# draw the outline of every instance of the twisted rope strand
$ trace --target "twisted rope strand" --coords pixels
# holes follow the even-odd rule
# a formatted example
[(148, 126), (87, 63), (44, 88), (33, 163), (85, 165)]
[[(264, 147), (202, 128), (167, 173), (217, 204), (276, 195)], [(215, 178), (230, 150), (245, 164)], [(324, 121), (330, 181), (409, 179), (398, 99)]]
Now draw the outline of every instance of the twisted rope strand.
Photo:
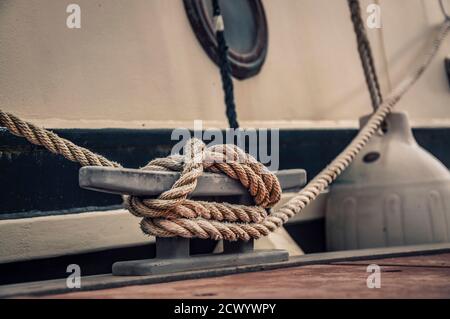
[(52, 132), (25, 121), (10, 113), (5, 112), (0, 109), (0, 126), (5, 127), (14, 135), (26, 138), (31, 143), (35, 145), (39, 145), (44, 147), (51, 152), (55, 154), (59, 154), (71, 161), (79, 163), (82, 166), (96, 166), (119, 167), (121, 166), (119, 164), (109, 160), (102, 156), (75, 144), (68, 140), (60, 137), (56, 134)]
[(350, 9), (352, 22), (354, 27), (354, 31), (357, 39), (357, 46), (367, 85), (370, 95), (373, 108), (375, 111), (383, 101), (381, 90), (377, 74), (370, 44), (365, 28), (364, 22), (361, 16), (361, 10), (359, 0), (348, 0), (348, 4)]
[[(279, 228), (290, 218), (301, 211), (312, 201), (347, 168), (356, 156), (378, 130), (384, 120), (401, 98), (417, 81), (432, 61), (450, 28), (450, 20), (446, 20), (441, 26), (427, 54), (418, 69), (400, 83), (374, 113), (352, 142), (323, 170), (289, 201), (276, 211), (266, 212), (280, 199), (281, 189), (276, 176), (250, 156), (235, 146), (223, 145), (206, 148), (201, 140), (191, 139), (186, 147), (184, 156), (171, 156), (166, 158), (153, 160), (143, 169), (161, 171), (180, 171), (180, 177), (170, 190), (163, 193), (156, 199), (142, 198), (134, 196), (124, 196), (125, 207), (133, 214), (142, 218), (141, 227), (144, 233), (160, 237), (170, 237), (177, 236), (189, 238), (196, 237), (206, 239), (244, 240), (255, 239), (265, 236)], [(62, 138), (51, 132), (21, 120), (13, 115), (0, 110), (0, 125), (6, 127), (13, 134), (24, 137), (33, 144), (42, 145), (53, 153), (60, 154), (72, 161), (79, 162), (82, 166), (93, 165), (120, 167), (120, 165)], [(187, 198), (197, 185), (197, 179), (204, 171), (221, 172), (241, 183), (255, 199), (255, 206), (247, 206), (222, 203), (194, 201)]]
[(221, 12), (219, 0), (212, 0), (214, 22), (216, 35), (216, 39), (218, 44), (218, 53), (220, 73), (222, 82), (222, 86), (224, 93), (224, 97), (226, 108), (226, 114), (230, 128), (239, 128), (239, 124), (237, 120), (237, 115), (234, 94), (234, 88), (231, 76), (231, 66), (228, 57), (228, 51), (229, 49), (225, 39), (223, 18)]

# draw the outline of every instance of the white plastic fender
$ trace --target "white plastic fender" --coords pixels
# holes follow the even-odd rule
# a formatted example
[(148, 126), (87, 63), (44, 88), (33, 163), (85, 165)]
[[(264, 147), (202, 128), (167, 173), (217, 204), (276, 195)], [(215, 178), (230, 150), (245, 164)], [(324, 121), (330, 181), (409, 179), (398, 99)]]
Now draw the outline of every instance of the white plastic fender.
[[(326, 233), (327, 249), (331, 251), (446, 242), (450, 241), (450, 174), (447, 168), (433, 156), (418, 145), (413, 136), (407, 115), (403, 113), (393, 113), (387, 117), (387, 133), (374, 136), (349, 167), (331, 186), (327, 201), (326, 218)], [(361, 126), (368, 121), (368, 115), (360, 119)]]

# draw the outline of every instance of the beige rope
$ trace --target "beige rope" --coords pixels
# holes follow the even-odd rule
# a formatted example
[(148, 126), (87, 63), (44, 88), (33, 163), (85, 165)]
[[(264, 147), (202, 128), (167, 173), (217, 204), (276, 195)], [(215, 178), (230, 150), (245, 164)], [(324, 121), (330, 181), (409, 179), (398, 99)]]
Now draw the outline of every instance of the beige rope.
[(60, 137), (56, 134), (52, 132), (25, 121), (10, 113), (5, 112), (0, 109), (0, 126), (6, 127), (12, 134), (26, 138), (30, 143), (43, 146), (52, 153), (59, 154), (63, 156), (70, 161), (77, 162), (82, 166), (106, 166), (119, 167), (120, 165), (107, 159), (100, 155), (94, 153), (87, 149), (74, 144), (66, 139)]
[[(234, 145), (217, 145), (207, 148), (203, 142), (197, 139), (191, 139), (185, 146), (185, 156), (175, 156), (154, 160), (142, 169), (157, 171), (163, 170), (180, 171), (180, 177), (170, 190), (163, 193), (156, 199), (151, 199), (132, 196), (124, 196), (126, 208), (135, 216), (142, 217), (141, 228), (146, 233), (161, 237), (168, 237), (177, 236), (234, 240), (241, 239), (246, 240), (259, 237), (270, 232), (262, 223), (267, 221), (268, 216), (266, 210), (276, 204), (281, 196), (281, 187), (275, 175), (266, 169), (263, 165)], [(188, 196), (196, 188), (197, 180), (204, 170), (216, 173), (222, 173), (240, 182), (254, 199), (255, 205), (251, 206), (190, 200)]]
[[(432, 61), (450, 28), (450, 21), (446, 20), (441, 26), (423, 62), (416, 71), (404, 80), (400, 84), (379, 107), (355, 138), (338, 156), (303, 189), (287, 203), (276, 211), (265, 212), (279, 200), (281, 192), (280, 186), (275, 176), (266, 170), (264, 166), (235, 146), (229, 145), (221, 145), (208, 148), (199, 140), (193, 138), (186, 146), (184, 156), (174, 156), (154, 160), (142, 169), (180, 171), (180, 177), (170, 190), (163, 193), (156, 199), (143, 198), (132, 196), (124, 196), (125, 205), (131, 213), (142, 218), (141, 227), (145, 233), (161, 237), (170, 237), (175, 236), (235, 240), (239, 239), (243, 240), (256, 239), (267, 235), (281, 226), (290, 218), (301, 211), (346, 169), (355, 157), (368, 142), (372, 136), (378, 132), (381, 124), (399, 100), (420, 77)], [(54, 153), (61, 154), (68, 159), (84, 165), (120, 166), (119, 165), (59, 137), (55, 134), (23, 121), (13, 115), (0, 110), (0, 125), (9, 129), (13, 134), (24, 137), (34, 144), (42, 145)], [(188, 199), (189, 194), (195, 189), (198, 178), (205, 170), (224, 174), (239, 181), (247, 189), (255, 201), (255, 206), (247, 206), (222, 203), (195, 201)]]

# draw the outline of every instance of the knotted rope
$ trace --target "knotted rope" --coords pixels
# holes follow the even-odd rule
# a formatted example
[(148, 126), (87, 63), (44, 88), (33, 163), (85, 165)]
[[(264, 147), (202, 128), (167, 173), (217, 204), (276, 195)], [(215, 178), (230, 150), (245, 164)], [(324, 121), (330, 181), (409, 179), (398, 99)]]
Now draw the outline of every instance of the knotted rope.
[[(154, 160), (142, 169), (153, 171), (181, 171), (179, 178), (170, 190), (163, 193), (156, 199), (151, 199), (132, 196), (124, 196), (125, 207), (135, 216), (142, 217), (141, 228), (146, 233), (161, 237), (168, 237), (177, 236), (191, 238), (191, 237), (234, 240), (240, 239), (247, 240), (269, 234), (273, 230), (282, 224), (283, 220), (275, 216), (268, 216), (266, 211), (278, 202), (281, 196), (281, 188), (276, 176), (254, 158), (234, 145), (217, 145), (207, 148), (203, 142), (197, 139), (190, 139), (185, 146), (185, 156), (173, 156)], [(187, 198), (196, 187), (198, 178), (205, 171), (224, 174), (242, 184), (253, 198), (255, 205), (251, 206), (191, 200)]]
[[(280, 192), (279, 184), (274, 175), (267, 171), (261, 164), (238, 148), (230, 145), (221, 145), (207, 149), (201, 141), (194, 139), (189, 142), (184, 156), (174, 156), (154, 160), (142, 169), (153, 170), (168, 170), (181, 172), (179, 179), (169, 191), (163, 193), (156, 199), (124, 196), (125, 205), (133, 215), (143, 217), (141, 228), (145, 233), (161, 237), (177, 236), (235, 240), (239, 239), (243, 240), (256, 239), (266, 235), (280, 227), (290, 218), (301, 211), (312, 201), (347, 168), (356, 156), (378, 130), (386, 117), (401, 98), (417, 81), (432, 61), (450, 28), (450, 20), (447, 19), (440, 27), (439, 31), (424, 59), (416, 71), (402, 81), (377, 109), (354, 139), (333, 161), (290, 200), (276, 211), (265, 212), (279, 200)], [(119, 167), (120, 165), (62, 138), (51, 132), (24, 121), (11, 114), (0, 110), (0, 126), (4, 126), (13, 134), (24, 137), (33, 144), (41, 145), (54, 153), (60, 154), (69, 160), (78, 162), (83, 166), (90, 165)], [(222, 173), (241, 182), (255, 200), (255, 206), (247, 206), (224, 203), (212, 203), (188, 200), (188, 196), (196, 186), (196, 179), (205, 171)]]

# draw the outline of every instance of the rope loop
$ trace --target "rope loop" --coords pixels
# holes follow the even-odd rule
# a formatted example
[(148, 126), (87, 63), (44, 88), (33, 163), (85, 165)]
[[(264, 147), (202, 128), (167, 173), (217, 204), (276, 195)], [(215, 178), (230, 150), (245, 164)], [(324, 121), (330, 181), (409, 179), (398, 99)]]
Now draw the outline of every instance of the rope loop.
[[(135, 216), (142, 217), (141, 228), (147, 234), (163, 237), (169, 237), (178, 236), (183, 237), (216, 238), (233, 240), (260, 237), (266, 230), (259, 231), (257, 225), (263, 222), (268, 215), (266, 210), (272, 207), (281, 199), (281, 187), (276, 176), (254, 158), (236, 146), (227, 144), (208, 147), (199, 139), (193, 138), (188, 141), (184, 147), (184, 156), (177, 155), (153, 160), (142, 169), (153, 171), (180, 171), (180, 176), (171, 189), (163, 193), (157, 198), (145, 198), (134, 196), (124, 196), (125, 207)], [(240, 182), (248, 191), (254, 202), (253, 206), (190, 200), (189, 196), (197, 186), (197, 180), (205, 171), (224, 174), (231, 178)]]

